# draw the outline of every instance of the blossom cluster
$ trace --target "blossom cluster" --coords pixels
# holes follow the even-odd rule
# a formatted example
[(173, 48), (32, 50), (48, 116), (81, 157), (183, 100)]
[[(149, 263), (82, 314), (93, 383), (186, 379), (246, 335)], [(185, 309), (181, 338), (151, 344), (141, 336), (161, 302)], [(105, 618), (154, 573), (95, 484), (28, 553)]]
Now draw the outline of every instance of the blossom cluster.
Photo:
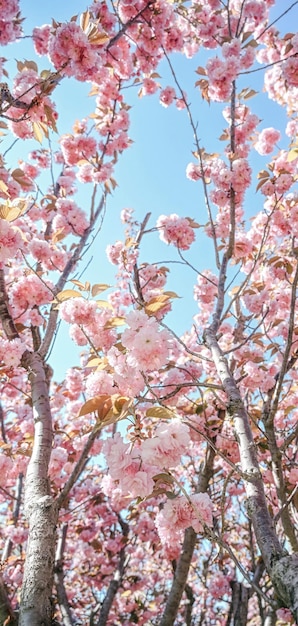
[(159, 216), (156, 226), (160, 233), (161, 240), (168, 244), (172, 244), (182, 250), (188, 250), (194, 241), (195, 237), (194, 229), (191, 226), (190, 220), (184, 217), (180, 217), (176, 214), (172, 214), (168, 216), (164, 215)]
[(2, 262), (3, 262), (8, 258), (12, 258), (16, 256), (19, 250), (23, 249), (23, 241), (22, 236), (20, 230), (13, 225), (7, 221), (0, 218), (0, 267)]
[(2, 0), (0, 3), (0, 44), (5, 45), (14, 41), (22, 35), (21, 21), (18, 16), (20, 9), (19, 4), (19, 0)]

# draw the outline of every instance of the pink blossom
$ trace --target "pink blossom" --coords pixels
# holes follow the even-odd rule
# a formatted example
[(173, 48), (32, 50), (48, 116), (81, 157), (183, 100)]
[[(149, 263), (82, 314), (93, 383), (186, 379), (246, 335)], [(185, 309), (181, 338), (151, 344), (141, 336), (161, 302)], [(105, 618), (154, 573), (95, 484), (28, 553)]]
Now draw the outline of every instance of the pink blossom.
[(20, 36), (22, 32), (21, 25), (21, 21), (17, 17), (20, 9), (19, 6), (19, 0), (1, 0), (0, 5), (0, 13), (1, 17), (0, 22), (0, 44), (5, 45), (12, 42)]
[(111, 476), (114, 480), (117, 480), (121, 474), (124, 468), (131, 463), (131, 459), (129, 456), (129, 451), (130, 447), (129, 444), (125, 444), (119, 432), (116, 432), (114, 436), (107, 439), (103, 446), (102, 451), (106, 458), (109, 467), (109, 471)]
[(175, 540), (180, 534), (180, 532), (191, 526), (193, 527), (196, 532), (202, 532), (203, 528), (203, 524), (207, 524), (209, 527), (213, 525), (212, 520), (212, 504), (208, 494), (204, 493), (193, 494), (189, 499), (183, 495), (171, 500), (167, 500), (163, 508), (156, 516), (156, 524), (159, 535), (166, 543)]
[(188, 250), (195, 239), (194, 229), (191, 226), (190, 221), (186, 218), (180, 217), (176, 214), (172, 214), (168, 216), (162, 214), (158, 219), (156, 225), (160, 232), (160, 239), (169, 245), (171, 243), (183, 250)]
[(66, 450), (60, 446), (55, 446), (57, 447), (54, 447), (51, 453), (51, 457), (49, 470), (51, 475), (61, 472), (64, 466), (68, 459), (68, 455)]
[(240, 67), (240, 58), (236, 56), (230, 56), (226, 59), (222, 60), (216, 56), (208, 60), (206, 66), (206, 70), (209, 81), (209, 85), (208, 92), (211, 99), (217, 101), (226, 101), (231, 92), (233, 82), (236, 78)]
[(221, 598), (225, 595), (231, 593), (231, 588), (229, 582), (229, 577), (225, 575), (221, 572), (217, 572), (216, 574), (212, 576), (208, 584), (208, 589), (210, 593), (212, 598)]
[(161, 367), (166, 363), (169, 353), (172, 341), (170, 333), (166, 330), (160, 330), (159, 325), (155, 318), (147, 316), (144, 311), (131, 311), (127, 317), (127, 322), (130, 328), (125, 329), (122, 335), (122, 344), (127, 350), (127, 361), (129, 365), (137, 367), (145, 372), (152, 371)]
[(149, 78), (144, 78), (143, 81), (141, 92), (142, 95), (150, 95), (154, 94), (157, 90), (158, 88), (158, 84), (152, 79), (148, 77)]
[(179, 463), (183, 454), (187, 454), (190, 443), (189, 428), (178, 419), (175, 419), (169, 423), (162, 424), (157, 427), (153, 438), (149, 438), (142, 442), (141, 455), (143, 460), (148, 463), (153, 462), (157, 467), (164, 468), (174, 467)]
[(197, 165), (193, 163), (189, 163), (186, 169), (186, 176), (191, 180), (195, 181), (199, 180), (202, 176), (201, 172), (201, 168)]
[(176, 97), (175, 91), (172, 87), (168, 86), (160, 92), (160, 102), (164, 107), (168, 107), (173, 102), (175, 97)]
[(127, 355), (119, 352), (114, 345), (108, 352), (107, 355), (109, 363), (114, 369), (113, 379), (119, 391), (122, 395), (133, 396), (139, 395), (143, 391), (145, 384), (144, 378), (139, 370), (127, 362)]
[(59, 212), (55, 217), (53, 221), (53, 230), (64, 228), (66, 233), (71, 232), (77, 235), (82, 235), (88, 227), (89, 223), (83, 211), (72, 199), (66, 198), (59, 198), (56, 202), (56, 207)]
[(41, 56), (47, 54), (50, 35), (51, 31), (51, 27), (48, 23), (40, 27), (35, 27), (32, 32), (32, 36), (35, 50), (36, 54)]
[(61, 24), (54, 33), (50, 35), (48, 47), (48, 53), (51, 61), (54, 65), (56, 69), (60, 69), (66, 63), (64, 71), (66, 75), (74, 75), (78, 80), (85, 81), (95, 71), (98, 58), (96, 51), (92, 47), (85, 32), (81, 29), (79, 25), (72, 21), (72, 22)]
[(86, 136), (81, 134), (74, 136), (69, 135), (65, 135), (60, 139), (61, 148), (65, 161), (69, 165), (73, 165), (77, 164), (79, 160), (85, 159), (89, 159), (96, 153), (97, 145), (95, 138)]
[(140, 459), (137, 450), (131, 449), (130, 445), (124, 443), (119, 433), (116, 433), (114, 436), (106, 441), (103, 446), (102, 451), (106, 458), (108, 463), (110, 476), (115, 480), (124, 494), (129, 494), (134, 497), (146, 497), (152, 492), (154, 485), (152, 478), (152, 474), (156, 472), (154, 466), (141, 465)]
[[(283, 75), (288, 85), (291, 86), (298, 87), (298, 61), (297, 57), (291, 56), (290, 58), (285, 61), (282, 67), (282, 69)], [(296, 54), (297, 56), (297, 51)]]
[(262, 0), (247, 0), (243, 8), (243, 17), (250, 20), (249, 22), (250, 26), (254, 29), (259, 24), (265, 20), (267, 15), (268, 9), (265, 2)]
[[(146, 471), (141, 470), (129, 472), (124, 471), (119, 480), (119, 485), (123, 493), (131, 494), (133, 497), (137, 497), (144, 498), (150, 495), (152, 492), (155, 484), (152, 478)], [(139, 466), (134, 467), (134, 469)]]
[(207, 304), (208, 306), (209, 304), (213, 305), (214, 299), (217, 295), (217, 277), (209, 271), (206, 271), (204, 276), (198, 276), (197, 281), (197, 286), (194, 287), (194, 297), (199, 303), (201, 309)]
[(133, 209), (129, 208), (125, 208), (123, 209), (122, 210), (120, 216), (121, 221), (124, 223), (130, 224), (132, 221), (133, 211), (134, 213)]
[(59, 306), (61, 318), (65, 321), (69, 323), (75, 323), (81, 325), (85, 325), (90, 323), (93, 321), (98, 309), (97, 308), (97, 302), (93, 300), (89, 301), (82, 297), (76, 297), (63, 301)]
[(275, 144), (279, 141), (281, 137), (281, 133), (277, 130), (271, 127), (262, 130), (259, 134), (258, 139), (254, 146), (258, 153), (262, 155), (266, 155), (273, 151)]
[(7, 221), (0, 218), (0, 261), (6, 261), (13, 257), (17, 254), (19, 250), (23, 249), (24, 245), (20, 230), (11, 224)]
[(39, 306), (50, 303), (53, 299), (53, 284), (49, 281), (42, 281), (37, 275), (32, 273), (21, 277), (13, 284), (10, 290), (10, 298), (12, 305), (19, 314), (23, 313), (28, 308), (34, 307), (34, 305)]
[(23, 544), (27, 541), (28, 537), (28, 530), (29, 529), (16, 526), (11, 526), (11, 525), (2, 530), (4, 530), (5, 537), (9, 537), (9, 538), (14, 544), (19, 545)]
[(36, 160), (38, 167), (43, 168), (41, 169), (46, 169), (50, 167), (50, 161), (51, 163), (49, 151), (45, 150), (47, 149), (43, 149), (41, 150), (35, 150), (29, 153), (29, 158), (33, 160)]
[(103, 394), (113, 394), (116, 390), (114, 384), (113, 376), (105, 371), (96, 371), (89, 374), (86, 380), (86, 393), (87, 397), (92, 397)]
[(4, 339), (0, 337), (0, 361), (4, 362), (5, 365), (9, 367), (17, 367), (20, 363), (23, 354), (26, 349), (26, 346), (20, 338), (16, 338), (12, 340)]
[(6, 480), (9, 473), (12, 469), (13, 467), (13, 462), (11, 458), (8, 455), (0, 453), (0, 480), (2, 485), (5, 485)]

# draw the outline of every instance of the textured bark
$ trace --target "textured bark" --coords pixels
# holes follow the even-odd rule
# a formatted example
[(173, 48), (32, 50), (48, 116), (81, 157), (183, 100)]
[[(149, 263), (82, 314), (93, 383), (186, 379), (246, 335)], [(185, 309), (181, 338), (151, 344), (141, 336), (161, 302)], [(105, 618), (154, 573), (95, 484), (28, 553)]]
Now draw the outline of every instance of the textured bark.
[(52, 423), (48, 392), (47, 367), (39, 354), (27, 352), (23, 358), (23, 365), (28, 370), (31, 387), (35, 431), (32, 455), (28, 467), (25, 486), (25, 511), (29, 524), (29, 532), (24, 576), (21, 597), (19, 626), (50, 626), (52, 619), (52, 591), (54, 571), (56, 528), (58, 513), (57, 505), (50, 494), (48, 475), (48, 468), (52, 445)]
[(4, 626), (4, 624), (8, 624), (10, 626), (17, 626), (17, 619), (14, 613), (9, 600), (6, 588), (3, 581), (2, 576), (0, 576), (0, 626)]
[(181, 554), (178, 561), (176, 570), (175, 571), (172, 585), (163, 615), (159, 624), (159, 626), (173, 626), (179, 607), (186, 583), (192, 558), (197, 538), (197, 535), (191, 526), (185, 532)]
[(278, 538), (271, 518), (267, 506), (262, 476), (259, 468), (256, 450), (251, 429), (248, 415), (236, 383), (229, 369), (227, 360), (220, 348), (216, 337), (217, 325), (215, 316), (213, 324), (204, 332), (204, 339), (212, 354), (213, 359), (228, 399), (227, 411), (234, 429), (236, 439), (238, 443), (241, 463), (242, 475), (245, 485), (247, 500), (247, 511), (252, 521), (257, 542), (280, 604), (290, 609), (298, 624), (298, 554), (288, 555), (283, 549)]
[(231, 581), (232, 595), (231, 604), (228, 618), (225, 626), (246, 626), (247, 622), (248, 606), (248, 602), (250, 595), (250, 589), (242, 583), (235, 581)]
[[(24, 474), (20, 473), (17, 480), (16, 491), (16, 499), (14, 500), (13, 515), (13, 521), (15, 526), (17, 525), (19, 514), (21, 503), (23, 483), (23, 475)], [(12, 540), (8, 537), (5, 543), (1, 559), (1, 562), (4, 563), (8, 559), (10, 555), (12, 550), (13, 544)], [(0, 624), (1, 626), (1, 621)]]
[(12, 340), (18, 337), (18, 332), (9, 311), (8, 299), (6, 291), (4, 271), (3, 269), (0, 269), (0, 317), (2, 324), (3, 330), (8, 340)]
[(277, 612), (272, 609), (266, 613), (264, 621), (264, 626), (275, 626), (276, 624), (277, 618), (276, 613)]
[(64, 583), (64, 579), (63, 562), (67, 531), (68, 525), (64, 524), (61, 529), (61, 533), (58, 542), (55, 560), (55, 571), (54, 578), (57, 595), (58, 602), (63, 622), (63, 626), (74, 626), (75, 623), (73, 619), (72, 613), (70, 608), (66, 591)]
[[(181, 552), (174, 575), (171, 588), (163, 614), (159, 626), (173, 626), (175, 621), (181, 600), (187, 581), (190, 566), (196, 542), (197, 536), (194, 530), (190, 527), (185, 532), (183, 544)], [(202, 493), (207, 491), (208, 486), (213, 470), (213, 463), (215, 455), (215, 451), (212, 447), (208, 447), (205, 464), (199, 476), (198, 486), (196, 490), (197, 493)]]

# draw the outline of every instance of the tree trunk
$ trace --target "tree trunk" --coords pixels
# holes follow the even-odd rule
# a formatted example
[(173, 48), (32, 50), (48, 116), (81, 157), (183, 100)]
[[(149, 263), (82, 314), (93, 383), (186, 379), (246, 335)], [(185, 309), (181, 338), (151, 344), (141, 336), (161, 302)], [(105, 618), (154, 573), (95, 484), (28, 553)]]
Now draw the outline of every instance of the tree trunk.
[(247, 622), (248, 606), (248, 602), (250, 594), (250, 589), (242, 583), (235, 581), (231, 581), (232, 594), (231, 605), (227, 622), (226, 621), (226, 626), (246, 626)]
[(23, 583), (21, 595), (19, 626), (50, 626), (52, 622), (52, 591), (54, 571), (56, 535), (56, 528), (58, 516), (58, 508), (50, 493), (48, 470), (52, 445), (52, 421), (49, 401), (48, 378), (48, 369), (39, 353), (26, 352), (23, 358), (23, 365), (28, 370), (31, 387), (35, 429), (33, 449), (26, 476), (25, 491), (25, 511), (29, 524), (29, 534)]
[(1, 575), (0, 576), (0, 626), (4, 626), (4, 624), (9, 624), (9, 626), (17, 626), (17, 619), (14, 613), (9, 600), (6, 588)]
[(229, 369), (227, 358), (220, 349), (216, 335), (217, 329), (216, 316), (213, 323), (204, 333), (204, 339), (211, 352), (219, 376), (227, 396), (227, 411), (235, 432), (235, 437), (238, 443), (241, 462), (242, 477), (245, 485), (247, 500), (247, 511), (252, 521), (257, 542), (280, 605), (286, 607), (291, 610), (293, 616), (298, 624), (298, 553), (289, 555), (283, 550), (276, 533), (273, 522), (268, 510), (262, 477), (258, 463), (257, 454), (249, 419), (244, 403), (234, 378)]

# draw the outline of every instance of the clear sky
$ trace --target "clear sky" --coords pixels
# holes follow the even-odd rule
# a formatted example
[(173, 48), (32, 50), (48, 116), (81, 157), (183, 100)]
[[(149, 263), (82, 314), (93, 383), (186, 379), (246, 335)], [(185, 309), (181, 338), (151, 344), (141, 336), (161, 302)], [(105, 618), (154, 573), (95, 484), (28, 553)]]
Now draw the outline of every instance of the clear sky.
[[(138, 87), (126, 89), (126, 97), (131, 107), (131, 126), (129, 134), (134, 143), (119, 159), (115, 175), (119, 186), (108, 200), (108, 211), (102, 230), (85, 259), (85, 265), (91, 261), (82, 278), (93, 282), (112, 282), (115, 268), (107, 263), (105, 256), (106, 245), (122, 237), (122, 229), (119, 218), (120, 211), (125, 207), (135, 208), (136, 217), (141, 220), (148, 211), (153, 212), (150, 225), (154, 225), (159, 214), (176, 213), (194, 218), (199, 224), (206, 221), (204, 203), (199, 183), (190, 182), (185, 175), (186, 166), (192, 160), (193, 140), (192, 133), (185, 111), (178, 111), (174, 105), (166, 109), (159, 104), (157, 95), (139, 99), (137, 95)], [(217, 140), (225, 125), (220, 104), (202, 102), (199, 91), (192, 88), (196, 78), (192, 71), (199, 65), (203, 65), (207, 56), (214, 56), (215, 51), (207, 51), (188, 61), (178, 54), (173, 55), (173, 63), (178, 77), (191, 102), (193, 118), (198, 122), (198, 133), (207, 152), (219, 152), (224, 145)], [(82, 118), (92, 110), (92, 101), (87, 97), (91, 85), (83, 85), (71, 80), (66, 80), (53, 92), (59, 114), (58, 127), (59, 133), (70, 132), (73, 121)], [(50, 23), (52, 17), (59, 21), (63, 21), (85, 10), (88, 3), (81, 0), (46, 0), (40, 2), (29, 0), (20, 0), (21, 11), (26, 20), (23, 27), (25, 34), (29, 34), (34, 26)], [(196, 277), (191, 270), (172, 263), (170, 275), (169, 289), (176, 291), (183, 299), (175, 301), (174, 311), (167, 319), (179, 333), (190, 327), (192, 316), (198, 310), (193, 298), (193, 287)], [(263, 121), (259, 127), (275, 126), (283, 132), (286, 121), (284, 112), (263, 93), (248, 102)], [(35, 58), (32, 43), (29, 38), (0, 50), (0, 55), (10, 59), (8, 84), (15, 74), (15, 60), (36, 59), (40, 69), (50, 69), (50, 64), (43, 58)], [(67, 330), (59, 335), (52, 357), (59, 378), (68, 366), (78, 364), (77, 351), (66, 337)], [(159, 241), (157, 234), (149, 235), (142, 245), (142, 260), (153, 262), (178, 259), (177, 253)], [(200, 271), (213, 266), (211, 241), (197, 232), (197, 241), (187, 256)], [(16, 167), (19, 156), (25, 159), (28, 152), (27, 144), (19, 141), (6, 156), (9, 166)], [(293, 24), (298, 24), (298, 4), (278, 24), (278, 28), (283, 32), (293, 31)], [(251, 217), (261, 209), (262, 197), (260, 193), (255, 194), (254, 185), (246, 201), (248, 213)], [(158, 70), (164, 87), (172, 82), (166, 62), (162, 62)], [(293, 3), (288, 0), (278, 0), (272, 12), (272, 20)], [(261, 169), (266, 166), (266, 161), (255, 153), (251, 166)], [(86, 187), (77, 197), (81, 205), (88, 204), (90, 195)], [(261, 88), (262, 76), (255, 73), (252, 86), (257, 90)], [(243, 82), (242, 87), (251, 85), (251, 74)], [(5, 139), (2, 151), (10, 144)]]

